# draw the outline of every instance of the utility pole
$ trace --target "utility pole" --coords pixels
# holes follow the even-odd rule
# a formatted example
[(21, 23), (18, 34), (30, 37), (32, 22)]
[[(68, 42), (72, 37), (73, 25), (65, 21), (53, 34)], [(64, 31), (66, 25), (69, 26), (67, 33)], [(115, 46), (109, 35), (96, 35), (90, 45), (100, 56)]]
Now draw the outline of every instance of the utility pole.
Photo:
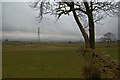
[(38, 41), (40, 41), (40, 27), (38, 27)]

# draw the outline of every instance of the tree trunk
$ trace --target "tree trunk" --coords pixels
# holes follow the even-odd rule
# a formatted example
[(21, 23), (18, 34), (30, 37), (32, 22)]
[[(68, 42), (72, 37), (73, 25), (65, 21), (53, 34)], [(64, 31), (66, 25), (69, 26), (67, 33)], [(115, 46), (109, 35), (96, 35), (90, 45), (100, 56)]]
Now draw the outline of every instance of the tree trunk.
[(88, 14), (89, 22), (89, 35), (90, 39), (89, 41), (90, 45), (90, 48), (95, 49), (95, 38), (94, 25), (93, 16), (91, 11), (89, 15)]
[(78, 25), (81, 32), (84, 38), (85, 42), (85, 46), (86, 48), (90, 48), (89, 40), (88, 36), (83, 27), (79, 20), (79, 19), (74, 9), (73, 12), (74, 18), (77, 24)]
[[(91, 5), (90, 7), (87, 1), (88, 0), (84, 0), (87, 2), (84, 2), (85, 7), (88, 14), (86, 15), (88, 15), (89, 27), (89, 38), (90, 48), (95, 49), (95, 38), (94, 27), (94, 23), (92, 11), (92, 3), (91, 1)], [(91, 6), (91, 10), (90, 8)]]

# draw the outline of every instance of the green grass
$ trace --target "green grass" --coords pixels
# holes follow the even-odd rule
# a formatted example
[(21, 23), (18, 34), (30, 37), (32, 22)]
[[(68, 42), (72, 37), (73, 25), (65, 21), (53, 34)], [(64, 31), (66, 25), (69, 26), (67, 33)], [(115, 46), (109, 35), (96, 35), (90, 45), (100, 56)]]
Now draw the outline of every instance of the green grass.
[[(110, 42), (112, 43), (107, 44), (109, 43), (96, 43), (96, 48), (100, 49), (101, 51), (105, 51), (105, 53), (109, 54), (111, 58), (111, 59), (115, 59), (118, 60), (118, 42)], [(108, 45), (109, 45), (109, 47), (105, 47)]]
[[(82, 69), (85, 63), (84, 58), (80, 57), (77, 52), (77, 49), (81, 48), (79, 47), (85, 45), (82, 43), (73, 43), (55, 42), (19, 42), (15, 41), (17, 42), (3, 42), (2, 52), (3, 54), (2, 59), (3, 57), (3, 63), (2, 67), (3, 71), (3, 78), (80, 78), (78, 77), (82, 78), (83, 77), (82, 73)], [(109, 47), (105, 47), (106, 43), (98, 43), (97, 42), (96, 47), (102, 50), (103, 50), (107, 51), (105, 52), (111, 55), (113, 59), (117, 59), (117, 43), (112, 43), (111, 45), (113, 46)]]

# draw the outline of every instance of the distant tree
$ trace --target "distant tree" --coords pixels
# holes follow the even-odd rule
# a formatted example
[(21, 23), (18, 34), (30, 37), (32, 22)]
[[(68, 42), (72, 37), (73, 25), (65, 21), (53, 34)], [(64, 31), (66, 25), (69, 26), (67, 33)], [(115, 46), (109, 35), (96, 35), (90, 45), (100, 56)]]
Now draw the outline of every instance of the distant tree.
[[(52, 1), (54, 2), (48, 2), (48, 0), (38, 0), (34, 2), (30, 5), (30, 6), (35, 9), (39, 11), (38, 17), (38, 21), (39, 20), (41, 21), (46, 14), (54, 15), (58, 16), (59, 19), (62, 15), (70, 15), (70, 13), (72, 13), (75, 21), (76, 21), (77, 25), (81, 32), (85, 41), (85, 44), (86, 48), (90, 48), (94, 49), (95, 47), (95, 33), (94, 29), (95, 27), (95, 23), (99, 21), (108, 15), (115, 14), (119, 13), (118, 9), (119, 5), (119, 3), (115, 2), (99, 2), (99, 0), (82, 0), (83, 2), (78, 1), (80, 0), (59, 0), (59, 2), (55, 2), (55, 0)], [(89, 33), (86, 32), (86, 28), (89, 32)]]
[(69, 43), (72, 43), (70, 40)]
[(104, 40), (108, 42), (108, 43), (112, 42), (116, 40), (116, 36), (112, 33), (111, 32), (107, 32), (104, 36)]
[(8, 42), (8, 39), (4, 40), (7, 42)]
[(110, 45), (109, 43), (117, 40), (115, 35), (113, 33), (109, 32), (107, 32), (104, 36), (99, 39), (103, 42), (107, 42), (108, 43), (107, 47), (111, 46)]

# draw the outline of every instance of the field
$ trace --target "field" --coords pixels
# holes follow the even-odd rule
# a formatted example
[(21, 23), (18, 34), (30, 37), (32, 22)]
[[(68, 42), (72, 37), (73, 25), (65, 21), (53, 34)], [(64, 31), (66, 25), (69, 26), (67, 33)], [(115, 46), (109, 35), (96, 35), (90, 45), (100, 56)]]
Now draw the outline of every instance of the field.
[[(83, 78), (82, 70), (84, 66), (86, 63), (84, 59), (79, 55), (78, 55), (77, 51), (82, 45), (84, 48), (84, 43), (73, 43), (55, 42), (21, 42), (15, 41), (17, 42), (3, 42), (2, 51), (2, 55), (3, 61), (2, 70), (3, 78)], [(110, 47), (106, 47), (107, 43), (96, 43), (96, 48), (103, 50), (111, 56), (111, 59), (118, 59), (118, 46), (116, 42), (112, 43), (110, 43)]]

